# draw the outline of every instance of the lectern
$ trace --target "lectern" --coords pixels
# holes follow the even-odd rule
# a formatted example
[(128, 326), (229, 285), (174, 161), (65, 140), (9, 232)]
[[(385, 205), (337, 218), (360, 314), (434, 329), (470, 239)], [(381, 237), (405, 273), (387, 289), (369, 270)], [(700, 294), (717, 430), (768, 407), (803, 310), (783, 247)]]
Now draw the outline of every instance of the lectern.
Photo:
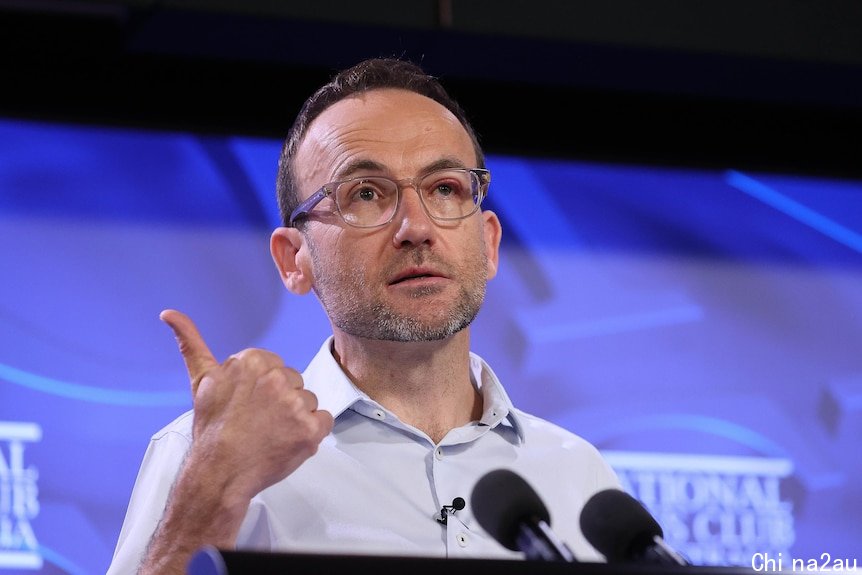
[(450, 559), (357, 555), (328, 555), (226, 551), (208, 547), (202, 549), (193, 556), (187, 571), (188, 575), (754, 575), (754, 570), (735, 567), (674, 567), (620, 564), (550, 562), (506, 560), (472, 559)]

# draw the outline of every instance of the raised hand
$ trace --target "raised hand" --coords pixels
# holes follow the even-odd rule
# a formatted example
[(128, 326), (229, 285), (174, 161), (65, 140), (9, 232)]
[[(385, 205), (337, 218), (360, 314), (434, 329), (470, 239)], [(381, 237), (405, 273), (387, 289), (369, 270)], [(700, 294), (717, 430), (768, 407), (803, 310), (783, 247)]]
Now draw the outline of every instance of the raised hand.
[(167, 502), (165, 512), (148, 546), (137, 575), (181, 575), (191, 555), (205, 545), (232, 549), (251, 499), (259, 492), (286, 477), (316, 452), (321, 441), (332, 430), (333, 418), (329, 412), (317, 409), (317, 396), (303, 388), (302, 375), (285, 365), (277, 355), (261, 349), (247, 349), (233, 355), (221, 364), (215, 358), (190, 318), (176, 310), (165, 310), (159, 317), (173, 329), (189, 375), (194, 403), (193, 440)]
[(194, 438), (190, 457), (200, 473), (212, 474), (223, 480), (229, 480), (231, 493), (249, 499), (260, 491), (284, 478), (315, 453), (320, 442), (332, 430), (333, 420), (331, 414), (318, 408), (316, 395), (304, 389), (302, 377), (296, 370), (285, 366), (281, 358), (272, 352), (259, 349), (246, 349), (231, 356), (221, 364), (215, 358), (190, 318), (177, 310), (166, 310), (159, 316), (173, 330), (189, 375), (194, 403)]

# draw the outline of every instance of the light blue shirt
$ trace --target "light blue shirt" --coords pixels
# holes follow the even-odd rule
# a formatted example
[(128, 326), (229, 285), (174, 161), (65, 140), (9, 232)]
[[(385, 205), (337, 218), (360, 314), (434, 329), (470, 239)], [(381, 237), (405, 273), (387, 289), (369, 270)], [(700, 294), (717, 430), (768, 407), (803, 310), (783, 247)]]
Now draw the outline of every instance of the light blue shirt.
[[(522, 554), (504, 548), (480, 528), (471, 511), (470, 498), (473, 486), (488, 471), (507, 467), (523, 477), (537, 492), (550, 511), (552, 529), (580, 561), (601, 561), (601, 557), (584, 539), (577, 524), (582, 506), (594, 492), (619, 485), (616, 476), (592, 445), (566, 430), (514, 408), (495, 374), (481, 358), (471, 353), (471, 375), (484, 400), (482, 419), (452, 430), (436, 445), (426, 434), (400, 420), (353, 385), (331, 355), (332, 337), (328, 338), (303, 374), (305, 387), (317, 395), (320, 409), (328, 410), (336, 420), (332, 433), (324, 439), (316, 454), (285, 479), (259, 493), (251, 503), (239, 534), (236, 548), (296, 552), (396, 555), (465, 558), (522, 558)], [(164, 510), (169, 492), (192, 440), (192, 412), (185, 413), (152, 437), (139, 472), (108, 575), (134, 574)], [(443, 505), (450, 505), (455, 497), (465, 498), (466, 508), (449, 515), (446, 526), (437, 521)]]

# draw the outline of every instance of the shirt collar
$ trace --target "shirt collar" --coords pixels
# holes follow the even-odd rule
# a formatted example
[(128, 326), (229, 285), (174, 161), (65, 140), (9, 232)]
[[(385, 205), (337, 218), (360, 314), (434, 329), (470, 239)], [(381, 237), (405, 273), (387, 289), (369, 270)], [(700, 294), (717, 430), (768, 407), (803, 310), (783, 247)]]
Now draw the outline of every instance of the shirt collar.
[(368, 396), (357, 388), (344, 373), (332, 355), (333, 336), (329, 336), (324, 342), (302, 375), (305, 387), (316, 395), (318, 400), (318, 408), (330, 412), (334, 418), (338, 418), (342, 413), (358, 401), (369, 400)]
[(498, 424), (511, 427), (516, 434), (520, 442), (524, 442), (524, 431), (518, 415), (510, 399), (498, 378), (491, 368), (480, 356), (471, 352), (470, 357), (471, 378), (483, 397), (483, 414), (479, 423), (493, 427)]
[[(319, 409), (328, 411), (337, 419), (342, 413), (359, 401), (375, 403), (352, 383), (335, 360), (332, 351), (333, 337), (331, 336), (324, 341), (319, 350), (303, 373), (304, 385), (317, 396)], [(470, 353), (470, 367), (472, 380), (483, 396), (483, 415), (479, 423), (493, 427), (499, 424), (512, 428), (521, 442), (524, 441), (523, 427), (513, 406), (501, 383), (488, 364), (478, 354)]]

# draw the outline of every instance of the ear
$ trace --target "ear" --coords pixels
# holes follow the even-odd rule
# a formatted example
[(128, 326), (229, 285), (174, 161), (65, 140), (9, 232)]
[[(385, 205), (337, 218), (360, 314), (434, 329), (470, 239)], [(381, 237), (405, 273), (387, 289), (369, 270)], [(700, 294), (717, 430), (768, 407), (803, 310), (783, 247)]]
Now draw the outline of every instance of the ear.
[(279, 227), (274, 230), (271, 236), (270, 248), (273, 259), (282, 281), (288, 290), (297, 295), (303, 295), (309, 292), (313, 284), (313, 278), (310, 260), (308, 256), (308, 248), (303, 234), (297, 228)]
[(484, 243), (488, 265), (488, 270), (487, 279), (489, 280), (496, 276), (499, 263), (499, 251), (502, 234), (502, 228), (499, 219), (493, 211), (482, 211), (483, 225), (483, 231)]

